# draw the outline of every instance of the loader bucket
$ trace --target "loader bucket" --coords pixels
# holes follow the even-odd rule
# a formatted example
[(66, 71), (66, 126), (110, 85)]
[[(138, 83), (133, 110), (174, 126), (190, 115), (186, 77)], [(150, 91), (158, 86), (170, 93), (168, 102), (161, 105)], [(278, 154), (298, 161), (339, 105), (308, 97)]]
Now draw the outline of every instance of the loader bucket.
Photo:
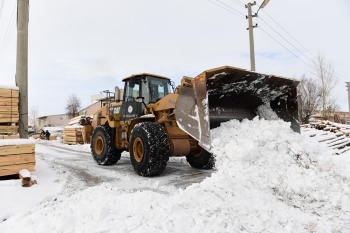
[(175, 112), (178, 126), (198, 141), (201, 146), (209, 151), (211, 146), (210, 133), (210, 129), (220, 126), (220, 123), (234, 119), (240, 120), (247, 119), (252, 119), (258, 115), (257, 110), (259, 106), (266, 104), (270, 104), (271, 108), (280, 119), (291, 123), (291, 128), (296, 132), (300, 132), (300, 128), (298, 118), (297, 91), (298, 80), (272, 75), (267, 75), (229, 66), (225, 66), (205, 71), (194, 78), (183, 77), (180, 90), (176, 105)]

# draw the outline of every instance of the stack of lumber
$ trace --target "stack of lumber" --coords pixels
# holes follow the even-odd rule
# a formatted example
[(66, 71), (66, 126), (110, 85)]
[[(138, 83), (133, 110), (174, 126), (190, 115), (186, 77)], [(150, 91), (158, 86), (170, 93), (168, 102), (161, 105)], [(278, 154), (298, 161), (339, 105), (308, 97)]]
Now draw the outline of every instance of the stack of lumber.
[(0, 140), (0, 176), (2, 176), (18, 174), (20, 170), (25, 169), (29, 171), (35, 171), (35, 141), (32, 139), (11, 139), (9, 140)]
[(63, 135), (63, 143), (66, 144), (70, 144), (74, 145), (79, 144), (84, 144), (83, 135), (83, 127), (81, 126), (68, 126), (64, 128)]
[(19, 119), (18, 107), (19, 99), (19, 91), (17, 87), (12, 87), (0, 86), (0, 134), (10, 134), (8, 133), (14, 134), (18, 133), (18, 126), (15, 126), (15, 123), (17, 123)]
[(0, 135), (0, 139), (19, 139), (20, 137), (20, 135), (18, 134), (14, 135)]
[(90, 143), (90, 139), (92, 134), (92, 126), (90, 125), (84, 125), (83, 128), (83, 139), (84, 143)]

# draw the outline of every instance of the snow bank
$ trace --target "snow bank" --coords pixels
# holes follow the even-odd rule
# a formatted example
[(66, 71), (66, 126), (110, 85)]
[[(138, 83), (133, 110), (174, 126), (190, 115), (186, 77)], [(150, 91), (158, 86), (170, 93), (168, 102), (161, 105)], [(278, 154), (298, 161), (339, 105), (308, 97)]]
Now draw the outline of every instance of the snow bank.
[(213, 144), (213, 151), (217, 156), (217, 172), (199, 184), (194, 184), (184, 189), (178, 189), (172, 192), (158, 184), (151, 190), (131, 192), (106, 184), (84, 190), (66, 198), (59, 198), (58, 201), (45, 203), (30, 210), (21, 213), (0, 224), (0, 232), (90, 232), (92, 228), (94, 232), (347, 232), (350, 228), (350, 207), (348, 198), (350, 194), (350, 170), (335, 164), (331, 156), (323, 152), (317, 143), (304, 136), (293, 132), (290, 128), (290, 124), (282, 121), (273, 121), (259, 120), (257, 116), (253, 121), (245, 120), (241, 123), (235, 120), (224, 123), (219, 128), (212, 130)]
[(0, 88), (2, 89), (6, 89), (19, 90), (19, 88), (17, 86), (5, 85), (0, 84)]
[(35, 139), (31, 138), (27, 139), (1, 139), (0, 142), (0, 146), (17, 145), (30, 144), (34, 144), (36, 143)]

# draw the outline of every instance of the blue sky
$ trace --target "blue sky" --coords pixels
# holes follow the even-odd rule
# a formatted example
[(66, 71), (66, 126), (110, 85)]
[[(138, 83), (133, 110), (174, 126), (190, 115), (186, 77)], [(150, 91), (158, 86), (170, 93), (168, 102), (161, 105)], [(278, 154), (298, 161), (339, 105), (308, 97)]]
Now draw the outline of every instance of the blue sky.
[[(30, 0), (29, 45), (29, 107), (34, 106), (38, 107), (40, 116), (64, 113), (66, 98), (74, 92), (81, 100), (83, 107), (90, 104), (90, 95), (97, 94), (104, 90), (113, 90), (115, 85), (122, 87), (122, 78), (129, 75), (142, 72), (156, 73), (171, 78), (178, 85), (182, 76), (194, 76), (207, 69), (227, 65), (250, 69), (248, 31), (246, 30), (248, 23), (245, 17), (247, 10), (244, 6), (249, 1), (235, 0), (196, 0), (188, 1), (136, 0), (132, 1), (110, 0), (93, 1), (89, 0), (62, 0), (58, 1), (46, 0)], [(253, 22), (259, 25), (254, 31), (257, 72), (299, 78), (302, 74), (311, 77), (310, 58), (319, 51), (328, 59), (332, 60), (336, 71), (339, 76), (339, 83), (335, 91), (338, 103), (344, 111), (348, 111), (347, 93), (344, 81), (350, 81), (347, 74), (350, 50), (350, 31), (346, 29), (350, 18), (350, 8), (348, 0), (338, 0), (334, 2), (323, 0), (292, 0), (276, 1), (272, 0), (264, 9), (259, 11), (260, 18), (255, 18)], [(15, 85), (16, 39), (15, 26), (5, 45), (6, 51), (0, 50), (0, 84)], [(0, 49), (5, 40), (16, 0), (0, 0), (4, 2), (0, 22)], [(263, 0), (259, 0), (253, 9), (255, 13)], [(278, 35), (275, 31), (282, 35), (288, 42)]]

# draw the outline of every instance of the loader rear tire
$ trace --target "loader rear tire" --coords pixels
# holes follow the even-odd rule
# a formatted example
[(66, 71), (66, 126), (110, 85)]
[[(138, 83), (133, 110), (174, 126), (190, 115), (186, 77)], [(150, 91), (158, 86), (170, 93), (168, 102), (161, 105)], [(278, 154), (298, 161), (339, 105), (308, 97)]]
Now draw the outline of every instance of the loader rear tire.
[(92, 134), (90, 148), (91, 148), (92, 156), (95, 161), (98, 165), (112, 165), (118, 162), (121, 156), (121, 154), (123, 150), (119, 149), (116, 149), (113, 144), (112, 129), (107, 125), (98, 125), (94, 130)]
[(187, 162), (193, 167), (199, 169), (211, 169), (215, 167), (215, 156), (204, 149), (200, 147), (197, 150), (191, 151), (189, 155), (186, 156)]
[(130, 160), (136, 173), (142, 176), (153, 176), (160, 175), (164, 170), (166, 166), (169, 159), (169, 144), (167, 138), (167, 134), (162, 126), (154, 122), (143, 122), (135, 125), (133, 129), (130, 141)]

